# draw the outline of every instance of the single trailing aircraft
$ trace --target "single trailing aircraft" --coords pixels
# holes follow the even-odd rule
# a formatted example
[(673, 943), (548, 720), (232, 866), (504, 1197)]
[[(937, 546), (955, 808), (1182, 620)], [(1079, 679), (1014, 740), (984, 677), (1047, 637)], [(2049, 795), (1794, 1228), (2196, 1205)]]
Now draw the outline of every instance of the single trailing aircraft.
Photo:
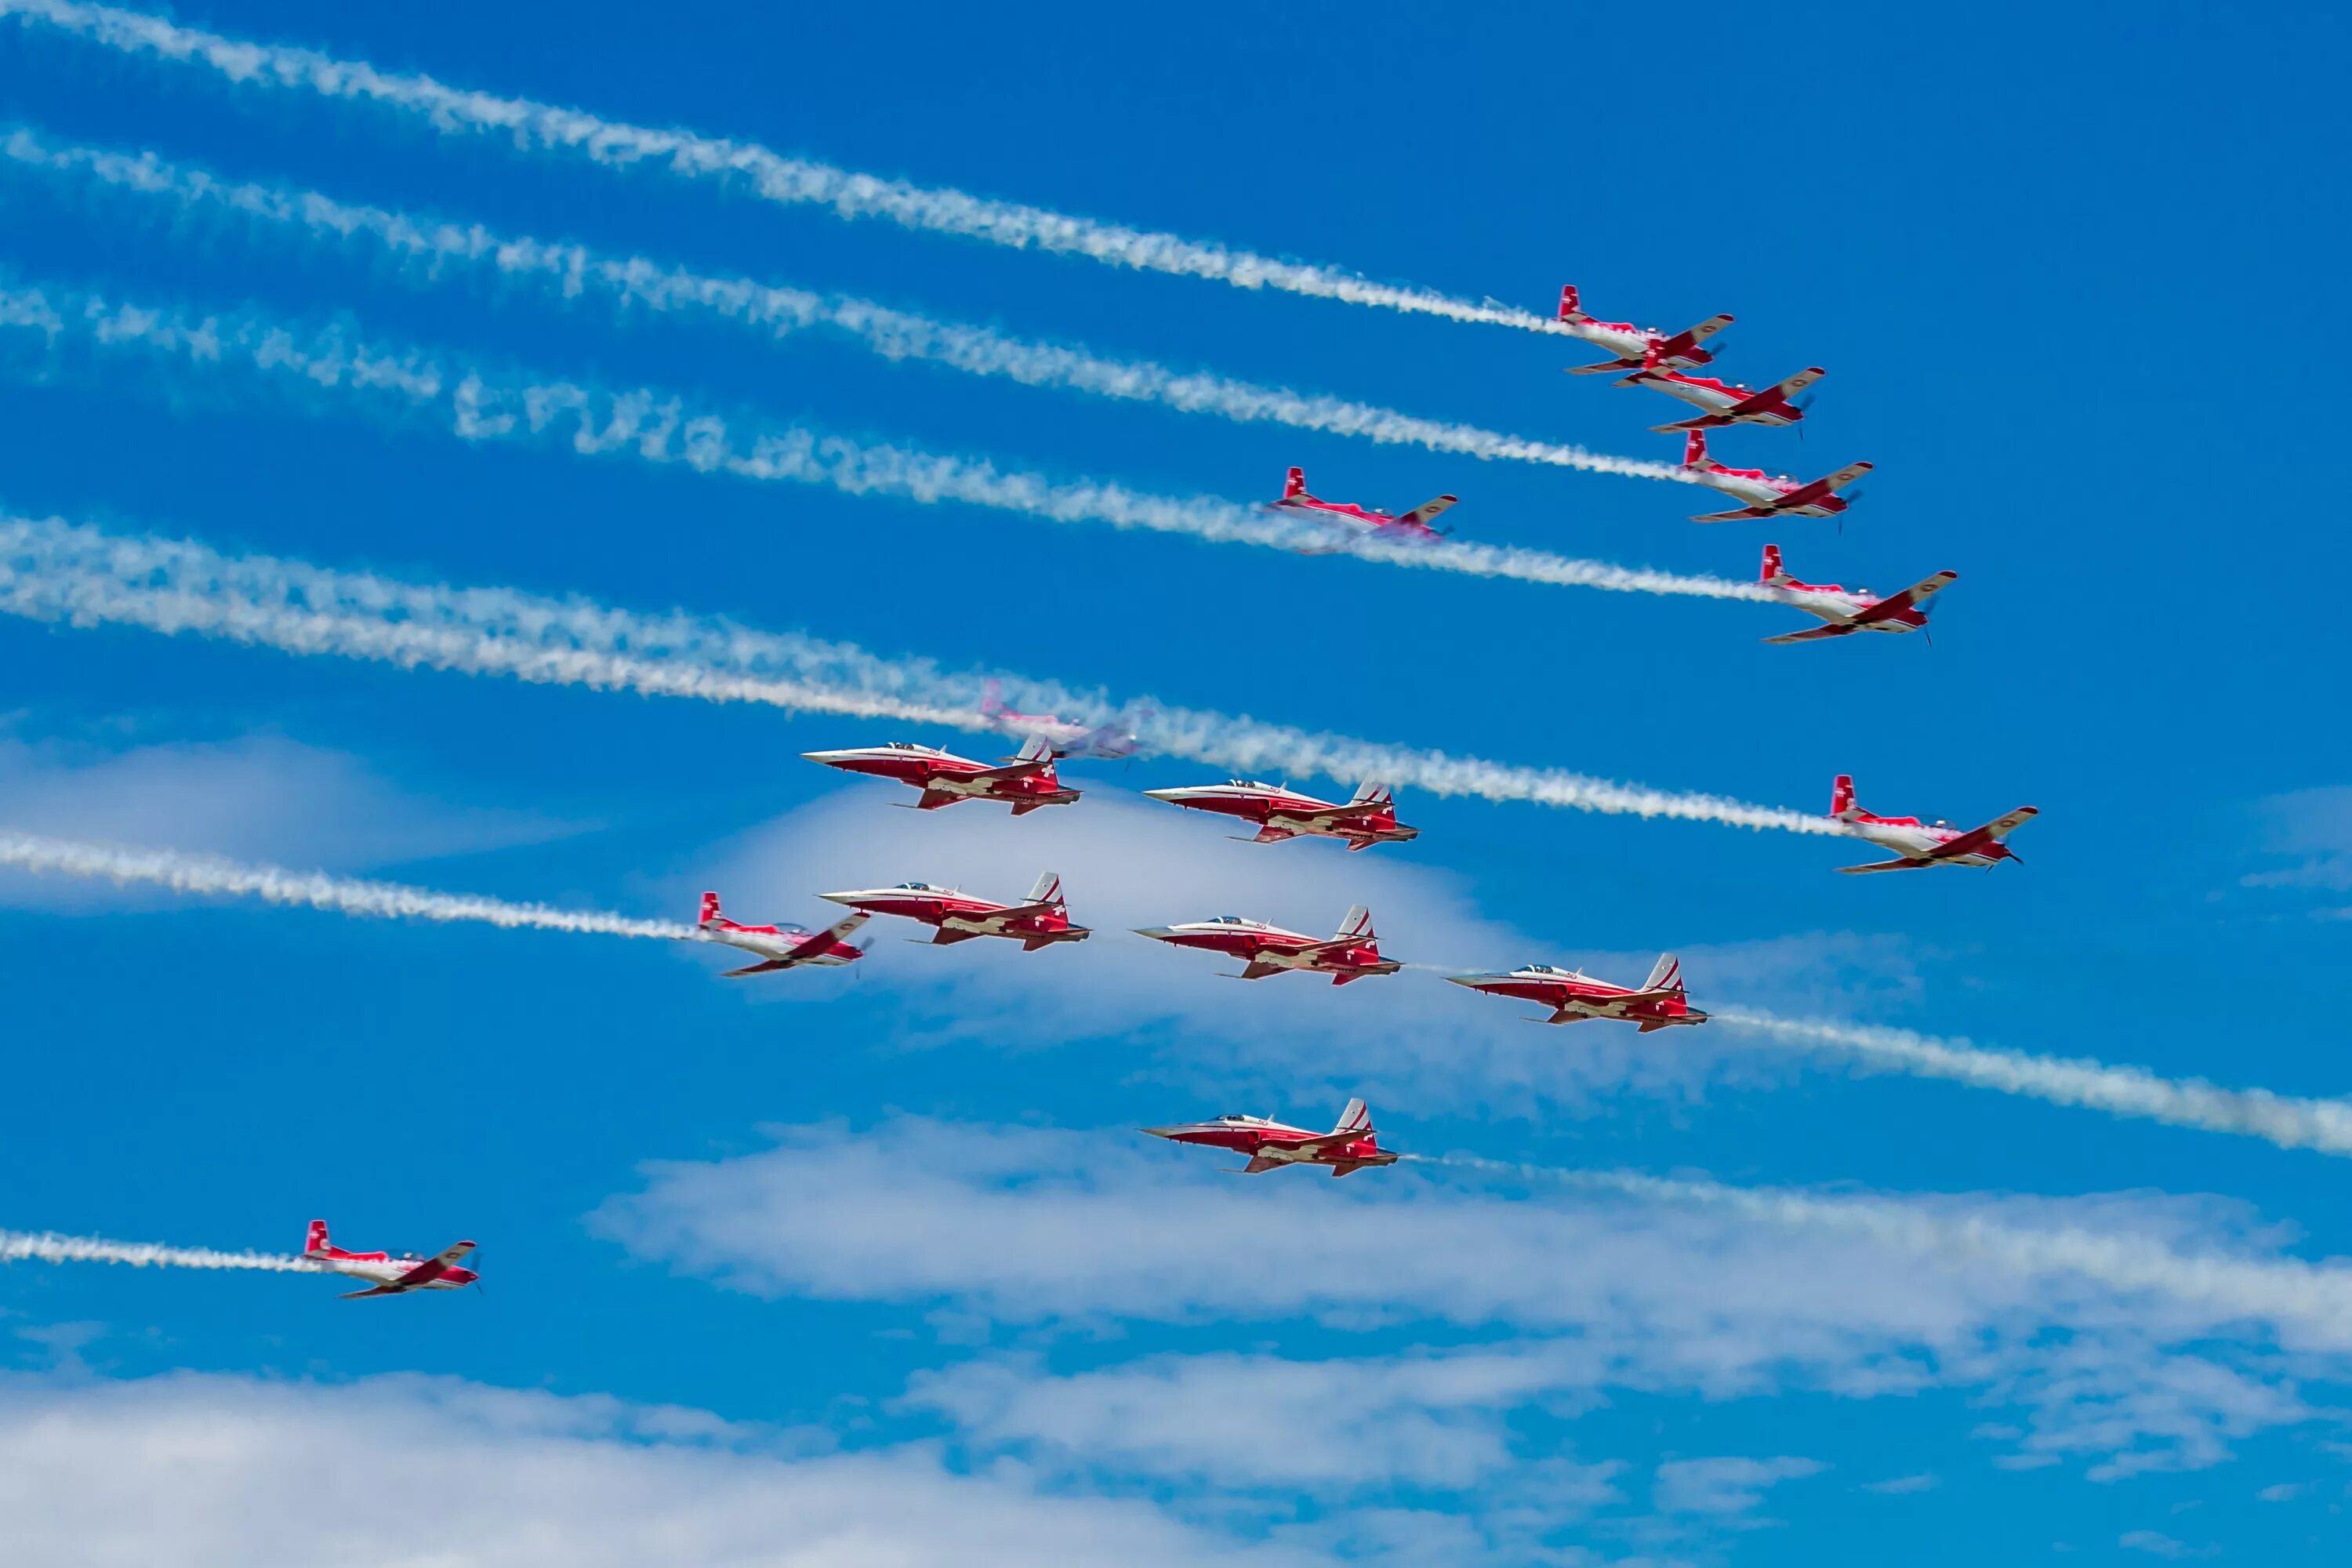
[(819, 894), (822, 899), (871, 913), (910, 919), (937, 928), (930, 944), (944, 945), (985, 936), (1019, 941), (1026, 952), (1089, 937), (1090, 930), (1070, 923), (1057, 873), (1042, 873), (1024, 901), (1008, 904), (921, 882), (902, 883), (889, 888)]
[(1008, 804), (1015, 817), (1045, 806), (1075, 803), (1082, 792), (1061, 785), (1055, 766), (1055, 752), (1045, 738), (1034, 737), (1024, 742), (1018, 756), (993, 766), (936, 748), (904, 742), (803, 753), (806, 759), (851, 773), (890, 779), (919, 790), (919, 797), (909, 808), (929, 811), (975, 798)]
[(1245, 962), (1244, 971), (1232, 978), (1258, 981), (1290, 970), (1331, 975), (1335, 986), (1365, 977), (1394, 974), (1403, 966), (1398, 962), (1381, 957), (1369, 909), (1359, 904), (1351, 908), (1333, 939), (1323, 941), (1262, 922), (1230, 915), (1173, 925), (1139, 929), (1137, 933), (1171, 945), (1219, 952)]
[(1794, 425), (1804, 419), (1807, 404), (1793, 399), (1825, 375), (1822, 367), (1809, 367), (1762, 391), (1739, 384), (1687, 375), (1678, 371), (1643, 367), (1612, 384), (1649, 386), (1699, 408), (1699, 415), (1653, 427), (1657, 433), (1679, 432), (1750, 423), (1776, 426)]
[(1639, 1032), (1707, 1022), (1708, 1015), (1689, 1006), (1677, 957), (1664, 953), (1642, 986), (1630, 988), (1594, 979), (1580, 971), (1534, 963), (1511, 972), (1448, 977), (1450, 983), (1483, 993), (1536, 1002), (1552, 1009), (1549, 1017), (1533, 1021), (1559, 1025), (1592, 1019), (1611, 1019), (1636, 1022)]
[(1693, 516), (1691, 521), (1708, 523), (1787, 516), (1837, 517), (1848, 510), (1852, 500), (1836, 493), (1874, 468), (1868, 460), (1853, 463), (1823, 479), (1804, 482), (1787, 476), (1771, 477), (1762, 469), (1730, 468), (1710, 458), (1704, 429), (1688, 429), (1683, 468), (1700, 483), (1748, 503), (1738, 510)]
[(843, 966), (864, 956), (864, 949), (846, 941), (870, 920), (871, 915), (861, 910), (820, 931), (814, 931), (793, 925), (743, 925), (723, 917), (719, 893), (708, 890), (702, 894), (698, 925), (708, 940), (761, 956), (762, 962), (722, 973), (722, 977), (731, 978), (807, 966)]
[(980, 711), (994, 725), (1012, 734), (1045, 742), (1055, 759), (1080, 758), (1123, 760), (1138, 755), (1142, 744), (1125, 721), (1116, 721), (1091, 727), (1063, 720), (1056, 716), (1021, 713), (1010, 708), (1002, 700), (1000, 681), (987, 680)]
[(1617, 357), (1594, 363), (1568, 367), (1568, 374), (1585, 374), (1645, 368), (1689, 368), (1712, 363), (1714, 355), (1701, 345), (1735, 321), (1731, 314), (1717, 314), (1681, 332), (1669, 335), (1649, 328), (1638, 328), (1630, 322), (1602, 322), (1581, 310), (1577, 286), (1563, 286), (1557, 318), (1564, 332), (1608, 352)]
[(1381, 510), (1325, 500), (1307, 492), (1302, 468), (1287, 468), (1282, 499), (1270, 504), (1271, 510), (1301, 513), (1318, 520), (1367, 530), (1379, 539), (1412, 543), (1426, 543), (1444, 538), (1448, 531), (1430, 527), (1431, 521), (1456, 505), (1459, 498), (1450, 494), (1441, 495), (1400, 515)]
[(1907, 633), (1927, 628), (1930, 597), (1957, 580), (1958, 573), (1946, 569), (1883, 599), (1860, 587), (1850, 591), (1838, 584), (1814, 584), (1799, 582), (1785, 571), (1778, 546), (1765, 544), (1759, 582), (1779, 591), (1783, 601), (1823, 620), (1824, 625), (1760, 639), (1771, 645), (1825, 639), (1864, 632)]
[(1270, 844), (1306, 835), (1343, 839), (1353, 852), (1374, 844), (1408, 841), (1419, 836), (1419, 830), (1397, 822), (1392, 788), (1367, 781), (1360, 785), (1347, 804), (1328, 802), (1282, 785), (1236, 779), (1220, 784), (1146, 790), (1146, 796), (1187, 808), (1228, 816), (1258, 825), (1258, 833), (1248, 842)]
[(346, 1293), (341, 1298), (347, 1300), (403, 1294), (416, 1290), (457, 1289), (479, 1281), (478, 1272), (459, 1266), (460, 1260), (477, 1249), (475, 1241), (459, 1241), (429, 1259), (414, 1254), (394, 1255), (383, 1251), (358, 1252), (331, 1245), (327, 1222), (315, 1219), (309, 1224), (303, 1258), (326, 1271), (372, 1282), (369, 1289)]
[(1248, 1163), (1232, 1173), (1261, 1173), (1289, 1165), (1318, 1165), (1329, 1168), (1336, 1179), (1369, 1166), (1395, 1164), (1400, 1155), (1381, 1148), (1365, 1101), (1351, 1098), (1331, 1132), (1319, 1134), (1260, 1117), (1227, 1115), (1204, 1122), (1140, 1129), (1147, 1134), (1183, 1143), (1216, 1147), (1249, 1155)]
[(1929, 824), (1912, 816), (1886, 817), (1864, 811), (1857, 803), (1851, 776), (1841, 774), (1834, 780), (1832, 815), (1854, 836), (1898, 853), (1899, 858), (1837, 868), (1842, 872), (1854, 874), (1916, 869), (1942, 865), (1990, 867), (2003, 860), (2021, 860), (2002, 841), (2006, 836), (2039, 814), (2037, 806), (2021, 806), (1975, 829), (1961, 831), (1940, 819)]

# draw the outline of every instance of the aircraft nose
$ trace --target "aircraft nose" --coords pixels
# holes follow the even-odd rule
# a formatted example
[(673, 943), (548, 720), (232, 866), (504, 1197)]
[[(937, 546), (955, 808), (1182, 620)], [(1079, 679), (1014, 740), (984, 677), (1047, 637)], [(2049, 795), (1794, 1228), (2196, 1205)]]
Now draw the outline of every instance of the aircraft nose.
[(846, 892), (827, 892), (815, 895), (821, 900), (846, 906), (855, 906), (859, 900), (856, 893)]
[(1179, 803), (1190, 792), (1178, 788), (1146, 789), (1143, 793), (1147, 797), (1164, 802)]
[(1145, 1127), (1138, 1130), (1140, 1133), (1163, 1138), (1172, 1138), (1179, 1130), (1173, 1127)]
[(1486, 980), (1487, 976), (1478, 974), (1465, 975), (1445, 976), (1447, 983), (1470, 988), (1475, 988), (1482, 982)]
[(851, 751), (845, 750), (805, 752), (801, 754), (804, 759), (828, 764), (836, 764), (854, 754)]
[(1134, 933), (1156, 940), (1166, 941), (1175, 935), (1171, 927), (1154, 927), (1152, 928), (1135, 928)]

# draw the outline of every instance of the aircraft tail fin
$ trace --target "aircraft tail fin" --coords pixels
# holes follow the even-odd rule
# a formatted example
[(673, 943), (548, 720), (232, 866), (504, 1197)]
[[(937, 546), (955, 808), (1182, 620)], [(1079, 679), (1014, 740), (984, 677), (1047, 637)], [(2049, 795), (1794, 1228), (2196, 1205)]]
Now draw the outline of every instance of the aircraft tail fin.
[(1297, 498), (1307, 494), (1303, 468), (1292, 467), (1286, 470), (1283, 495), (1286, 500)]
[(1761, 569), (1759, 581), (1765, 585), (1779, 585), (1786, 577), (1781, 553), (1778, 545), (1767, 542), (1763, 547)]
[(1660, 955), (1643, 988), (1646, 991), (1665, 991), (1680, 993), (1683, 989), (1678, 958), (1671, 952)]
[(1062, 903), (1061, 880), (1059, 874), (1049, 870), (1040, 875), (1024, 901), (1029, 904), (1055, 905)]
[(1371, 914), (1367, 906), (1359, 903), (1350, 908), (1334, 936), (1338, 939), (1360, 939), (1367, 942), (1376, 940)]
[(1562, 321), (1578, 322), (1591, 319), (1581, 310), (1578, 288), (1572, 283), (1562, 287), (1558, 310), (1557, 319)]
[(1349, 805), (1393, 805), (1393, 787), (1368, 780), (1360, 784), (1349, 801)]
[(1705, 431), (1698, 429), (1693, 429), (1686, 432), (1685, 457), (1683, 460), (1683, 467), (1714, 471), (1720, 467), (1708, 454)]
[(1333, 1130), (1334, 1134), (1371, 1135), (1374, 1130), (1367, 1104), (1361, 1098), (1351, 1098), (1346, 1104)]
[(1032, 735), (1025, 740), (1015, 754), (1015, 761), (1025, 763), (1052, 760), (1054, 752), (1051, 743), (1043, 736)]
[(328, 1223), (322, 1219), (313, 1219), (309, 1223), (304, 1251), (306, 1255), (325, 1253), (330, 1247)]
[(1860, 814), (1852, 775), (1838, 774), (1833, 782), (1832, 816), (1842, 820), (1850, 820)]
[(708, 926), (719, 922), (722, 919), (719, 895), (715, 891), (704, 891), (701, 896), (698, 925)]

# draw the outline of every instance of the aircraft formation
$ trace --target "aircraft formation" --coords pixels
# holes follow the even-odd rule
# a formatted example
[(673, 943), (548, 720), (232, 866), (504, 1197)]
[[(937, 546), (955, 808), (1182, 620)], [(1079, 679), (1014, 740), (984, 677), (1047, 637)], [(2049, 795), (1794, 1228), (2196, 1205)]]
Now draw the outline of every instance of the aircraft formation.
[[(1611, 356), (1568, 371), (1666, 394), (1696, 410), (1653, 430), (1684, 435), (1683, 473), (1739, 504), (1690, 519), (1703, 524), (1801, 518), (1841, 521), (1856, 498), (1849, 489), (1874, 466), (1859, 460), (1813, 480), (1727, 466), (1709, 454), (1707, 433), (1739, 424), (1785, 427), (1802, 422), (1823, 369), (1811, 365), (1764, 389), (1695, 374), (1715, 363), (1710, 344), (1734, 320), (1722, 313), (1674, 334), (1591, 317), (1571, 284), (1560, 294), (1558, 328)], [(851, 912), (828, 925), (742, 924), (724, 915), (719, 893), (704, 892), (695, 926), (704, 940), (748, 953), (755, 962), (722, 972), (725, 979), (855, 964), (866, 952), (854, 938), (877, 916), (929, 927), (928, 946), (996, 937), (1029, 952), (1089, 940), (1096, 931), (1075, 921), (1058, 874), (1048, 870), (1013, 901), (917, 880), (814, 894)], [(891, 805), (927, 813), (978, 802), (1005, 806), (1013, 818), (1082, 802), (1085, 792), (1064, 782), (1058, 764), (1070, 760), (1129, 762), (1144, 751), (1135, 729), (1143, 715), (1093, 725), (1012, 710), (991, 680), (979, 709), (983, 721), (1020, 742), (1014, 754), (988, 761), (905, 740), (803, 752), (809, 762), (915, 792)], [(1355, 851), (1416, 841), (1421, 830), (1400, 821), (1393, 788), (1369, 779), (1339, 802), (1283, 784), (1238, 779), (1142, 791), (1150, 800), (1227, 819), (1250, 831), (1227, 836), (1255, 846), (1324, 837)], [(1257, 982), (1289, 973), (1327, 977), (1333, 987), (1400, 974), (1408, 965), (1382, 953), (1370, 909), (1356, 904), (1327, 939), (1236, 915), (1172, 921), (1131, 934), (1240, 965), (1226, 977)], [(1678, 957), (1666, 952), (1639, 984), (1619, 984), (1552, 963), (1444, 976), (1453, 986), (1538, 1007), (1528, 1021), (1555, 1026), (1591, 1021), (1631, 1023), (1639, 1034), (1707, 1023), (1709, 1014), (1691, 1005)], [(1381, 1146), (1365, 1100), (1352, 1098), (1326, 1133), (1241, 1113), (1139, 1130), (1149, 1135), (1244, 1156), (1236, 1173), (1260, 1174), (1297, 1165), (1328, 1170), (1335, 1178), (1395, 1163), (1403, 1156)], [(1888, 851), (1889, 858), (1836, 868), (1853, 875), (1951, 866), (1989, 868), (2018, 858), (2004, 839), (2037, 814), (2022, 805), (1972, 829), (1863, 810), (1849, 775), (1837, 775), (1830, 812), (1843, 833)], [(1762, 638), (1769, 645), (1927, 630), (1929, 607), (1958, 574), (1941, 570), (1892, 595), (1801, 581), (1787, 571), (1779, 544), (1764, 543), (1758, 586), (1822, 624)], [(300, 1261), (363, 1283), (345, 1300), (461, 1289), (480, 1279), (464, 1262), (477, 1244), (463, 1240), (433, 1256), (352, 1251), (331, 1244), (325, 1221), (311, 1221)], [(1445, 492), (1400, 513), (1317, 497), (1294, 466), (1268, 510), (1386, 545), (1429, 546), (1451, 534), (1434, 522), (1460, 502)]]

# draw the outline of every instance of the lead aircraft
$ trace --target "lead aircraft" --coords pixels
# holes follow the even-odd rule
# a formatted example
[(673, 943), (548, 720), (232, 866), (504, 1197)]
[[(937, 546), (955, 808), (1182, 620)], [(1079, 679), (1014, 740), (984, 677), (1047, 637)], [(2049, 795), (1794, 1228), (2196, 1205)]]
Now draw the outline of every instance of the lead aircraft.
[(1826, 374), (1821, 367), (1809, 367), (1760, 392), (1739, 384), (1686, 375), (1677, 371), (1644, 366), (1612, 384), (1649, 386), (1699, 408), (1698, 416), (1651, 427), (1660, 433), (1689, 431), (1747, 423), (1780, 426), (1796, 425), (1804, 418), (1806, 405), (1792, 399)]
[(932, 945), (946, 945), (984, 936), (1019, 941), (1026, 951), (1088, 938), (1091, 931), (1070, 923), (1057, 873), (1044, 872), (1023, 902), (1007, 904), (922, 882), (907, 882), (885, 889), (822, 893), (822, 899), (869, 912), (906, 918), (936, 927)]
[(1721, 313), (1672, 336), (1628, 322), (1602, 322), (1581, 310), (1576, 285), (1563, 286), (1557, 318), (1565, 333), (1612, 353), (1617, 357), (1595, 363), (1568, 367), (1568, 374), (1587, 374), (1648, 367), (1664, 368), (1694, 367), (1712, 363), (1713, 354), (1700, 346), (1735, 321), (1733, 316)]
[(1514, 972), (1447, 977), (1451, 983), (1486, 994), (1537, 1002), (1552, 1009), (1549, 1017), (1534, 1021), (1558, 1025), (1594, 1019), (1634, 1021), (1643, 1034), (1673, 1026), (1697, 1025), (1706, 1022), (1709, 1015), (1689, 1006), (1676, 956), (1662, 954), (1644, 984), (1633, 989), (1591, 978), (1579, 970), (1533, 963)]
[(1282, 785), (1236, 779), (1220, 784), (1144, 790), (1146, 796), (1186, 808), (1234, 816), (1258, 825), (1258, 833), (1249, 842), (1266, 845), (1302, 836), (1329, 837), (1345, 840), (1352, 852), (1378, 843), (1408, 841), (1419, 836), (1419, 830), (1397, 822), (1392, 788), (1368, 781), (1360, 784), (1347, 804), (1328, 802)]
[(1262, 1173), (1288, 1165), (1309, 1164), (1328, 1167), (1336, 1179), (1365, 1167), (1394, 1164), (1401, 1156), (1380, 1148), (1366, 1103), (1361, 1099), (1350, 1099), (1331, 1132), (1321, 1135), (1266, 1119), (1244, 1115), (1226, 1115), (1209, 1121), (1139, 1130), (1147, 1134), (1184, 1143), (1212, 1146), (1248, 1154), (1248, 1163), (1232, 1173)]
[(1898, 851), (1899, 858), (1837, 868), (1843, 873), (1857, 874), (1915, 869), (1942, 865), (1988, 867), (2004, 860), (2021, 860), (2002, 841), (2006, 836), (2039, 814), (2037, 806), (2021, 806), (1977, 828), (1961, 832), (1941, 819), (1927, 824), (1916, 817), (1885, 817), (1870, 813), (1858, 806), (1851, 776), (1841, 774), (1834, 779), (1832, 815), (1854, 835), (1878, 847)]
[(1353, 905), (1333, 939), (1325, 942), (1265, 923), (1230, 915), (1170, 926), (1139, 929), (1137, 933), (1175, 946), (1215, 952), (1244, 961), (1244, 970), (1234, 978), (1258, 981), (1290, 970), (1329, 974), (1335, 986), (1365, 977), (1394, 974), (1403, 967), (1398, 961), (1381, 958), (1369, 908)]
[(1946, 569), (1882, 599), (1863, 587), (1849, 591), (1837, 584), (1810, 584), (1796, 580), (1785, 571), (1778, 546), (1765, 544), (1759, 582), (1780, 591), (1783, 600), (1828, 624), (1760, 639), (1769, 644), (1785, 644), (1841, 637), (1861, 632), (1906, 633), (1927, 627), (1928, 599), (1957, 580), (1958, 573)]
[(1055, 766), (1055, 752), (1044, 737), (1031, 737), (1005, 765), (992, 766), (939, 749), (905, 742), (802, 753), (805, 759), (852, 773), (889, 779), (917, 788), (921, 795), (911, 809), (932, 810), (974, 798), (1007, 803), (1015, 817), (1045, 806), (1076, 803), (1082, 792), (1061, 785)]
[(332, 1246), (326, 1221), (316, 1218), (309, 1224), (303, 1258), (329, 1272), (373, 1282), (371, 1288), (341, 1295), (346, 1300), (402, 1294), (422, 1289), (456, 1289), (478, 1281), (477, 1272), (458, 1266), (460, 1260), (477, 1248), (472, 1240), (460, 1241), (428, 1259), (411, 1253), (395, 1256), (384, 1251), (357, 1252)]
[(762, 962), (722, 973), (727, 979), (804, 966), (843, 966), (864, 956), (864, 949), (845, 940), (871, 920), (869, 913), (856, 913), (820, 932), (791, 925), (743, 925), (723, 917), (719, 893), (708, 890), (702, 894), (698, 926), (709, 940), (761, 956)]
[(1445, 536), (1446, 531), (1431, 528), (1430, 521), (1458, 503), (1457, 496), (1443, 494), (1401, 515), (1353, 504), (1327, 501), (1308, 493), (1301, 467), (1287, 468), (1282, 499), (1269, 504), (1272, 510), (1305, 512), (1318, 518), (1370, 530), (1376, 537), (1411, 543), (1432, 542)]
[(1706, 432), (1701, 429), (1687, 430), (1683, 468), (1702, 484), (1748, 502), (1738, 510), (1693, 516), (1691, 521), (1716, 522), (1789, 516), (1835, 517), (1848, 510), (1851, 500), (1835, 493), (1874, 468), (1869, 461), (1855, 462), (1825, 478), (1807, 483), (1787, 476), (1769, 477), (1763, 468), (1734, 469), (1713, 460), (1707, 451)]

